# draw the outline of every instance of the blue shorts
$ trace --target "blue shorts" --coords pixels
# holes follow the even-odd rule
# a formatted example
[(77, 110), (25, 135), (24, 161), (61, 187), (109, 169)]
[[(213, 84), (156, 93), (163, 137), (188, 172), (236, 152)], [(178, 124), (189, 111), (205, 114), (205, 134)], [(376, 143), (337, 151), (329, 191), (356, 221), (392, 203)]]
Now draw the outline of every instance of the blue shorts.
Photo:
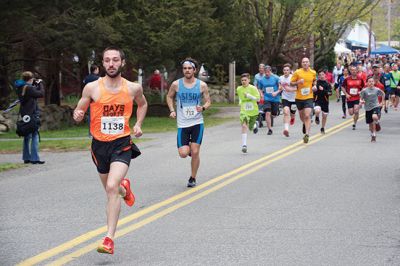
[(204, 129), (204, 124), (198, 124), (193, 126), (185, 128), (178, 128), (177, 139), (177, 147), (179, 148), (183, 146), (189, 146), (189, 143), (196, 143), (200, 145), (202, 142), (203, 135)]

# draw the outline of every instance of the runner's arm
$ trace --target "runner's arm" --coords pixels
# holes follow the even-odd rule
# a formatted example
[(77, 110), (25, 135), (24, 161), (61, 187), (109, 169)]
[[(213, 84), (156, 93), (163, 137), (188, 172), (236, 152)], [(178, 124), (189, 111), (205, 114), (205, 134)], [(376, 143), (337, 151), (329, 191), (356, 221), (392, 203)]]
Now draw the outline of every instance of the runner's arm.
[(297, 88), (298, 82), (298, 77), (296, 73), (297, 72), (294, 72), (291, 78), (290, 83), (291, 86), (296, 86)]
[(74, 111), (73, 115), (73, 119), (77, 122), (79, 122), (83, 120), (85, 113), (91, 101), (91, 95), (93, 87), (93, 83), (88, 83), (84, 88), (82, 92), (82, 96), (77, 105)]
[(134, 99), (137, 105), (137, 107), (136, 116), (137, 120), (134, 127), (134, 134), (135, 132), (135, 127), (137, 127), (141, 128), (142, 124), (147, 112), (148, 106), (147, 101), (143, 93), (143, 89), (141, 85), (134, 83), (133, 82), (134, 90)]
[(172, 118), (175, 118), (176, 116), (176, 112), (174, 108), (174, 98), (176, 94), (178, 88), (177, 83), (177, 81), (174, 81), (171, 85), (169, 90), (167, 94), (166, 100), (170, 111), (170, 115), (168, 115)]

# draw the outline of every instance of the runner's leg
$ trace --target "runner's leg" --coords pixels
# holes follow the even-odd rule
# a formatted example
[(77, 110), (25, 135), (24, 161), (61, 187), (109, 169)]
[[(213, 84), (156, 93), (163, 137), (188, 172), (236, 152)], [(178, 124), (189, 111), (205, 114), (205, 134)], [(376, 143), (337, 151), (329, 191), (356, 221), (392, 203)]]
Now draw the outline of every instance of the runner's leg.
[(108, 200), (107, 205), (106, 214), (107, 212), (107, 237), (114, 238), (115, 233), (121, 207), (121, 201), (119, 191), (120, 184), (122, 179), (126, 176), (129, 167), (127, 164), (120, 162), (112, 162), (110, 166), (110, 172), (107, 174), (99, 174), (102, 182), (105, 188)]
[(200, 144), (195, 143), (191, 143), (190, 146), (192, 160), (191, 158), (191, 176), (192, 178), (196, 178), (198, 169), (199, 169), (200, 163), (200, 159), (199, 155), (200, 149)]
[(306, 134), (309, 135), (311, 126), (311, 116), (312, 108), (307, 107), (302, 110), (304, 112), (303, 115), (304, 122), (306, 130)]

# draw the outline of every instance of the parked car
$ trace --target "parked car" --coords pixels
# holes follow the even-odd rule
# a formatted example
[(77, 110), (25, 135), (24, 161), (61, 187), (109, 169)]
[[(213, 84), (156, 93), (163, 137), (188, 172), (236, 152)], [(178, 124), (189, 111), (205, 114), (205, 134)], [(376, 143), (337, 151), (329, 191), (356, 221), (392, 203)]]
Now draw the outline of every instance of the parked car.
[(198, 73), (198, 78), (203, 81), (205, 82), (209, 82), (210, 80), (210, 76), (209, 72), (205, 66), (206, 65), (202, 64)]

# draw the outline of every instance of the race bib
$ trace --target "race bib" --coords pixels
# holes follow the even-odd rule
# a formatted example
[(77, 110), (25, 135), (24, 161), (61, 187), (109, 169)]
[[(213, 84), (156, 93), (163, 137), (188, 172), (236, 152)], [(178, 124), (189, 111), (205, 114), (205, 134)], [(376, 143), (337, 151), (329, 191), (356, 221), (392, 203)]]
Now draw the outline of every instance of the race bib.
[(358, 89), (356, 88), (350, 88), (350, 95), (358, 95)]
[(272, 87), (266, 87), (266, 93), (273, 93), (274, 92), (274, 88)]
[(197, 114), (198, 113), (196, 107), (197, 106), (185, 106), (187, 107), (183, 107), (183, 113), (184, 117), (189, 119), (194, 118)]
[(295, 104), (291, 104), (290, 110), (291, 108), (292, 111), (296, 111), (297, 109), (297, 105)]
[(101, 117), (101, 132), (104, 134), (112, 135), (121, 134), (124, 132), (125, 120), (123, 116), (113, 117), (103, 117), (105, 116)]
[(254, 110), (254, 104), (250, 102), (246, 102), (244, 106), (245, 111), (250, 111)]
[(385, 86), (390, 86), (390, 82), (391, 84), (390, 80), (385, 80)]
[(306, 96), (310, 94), (310, 88), (308, 87), (303, 87), (305, 88), (301, 88), (301, 95)]

